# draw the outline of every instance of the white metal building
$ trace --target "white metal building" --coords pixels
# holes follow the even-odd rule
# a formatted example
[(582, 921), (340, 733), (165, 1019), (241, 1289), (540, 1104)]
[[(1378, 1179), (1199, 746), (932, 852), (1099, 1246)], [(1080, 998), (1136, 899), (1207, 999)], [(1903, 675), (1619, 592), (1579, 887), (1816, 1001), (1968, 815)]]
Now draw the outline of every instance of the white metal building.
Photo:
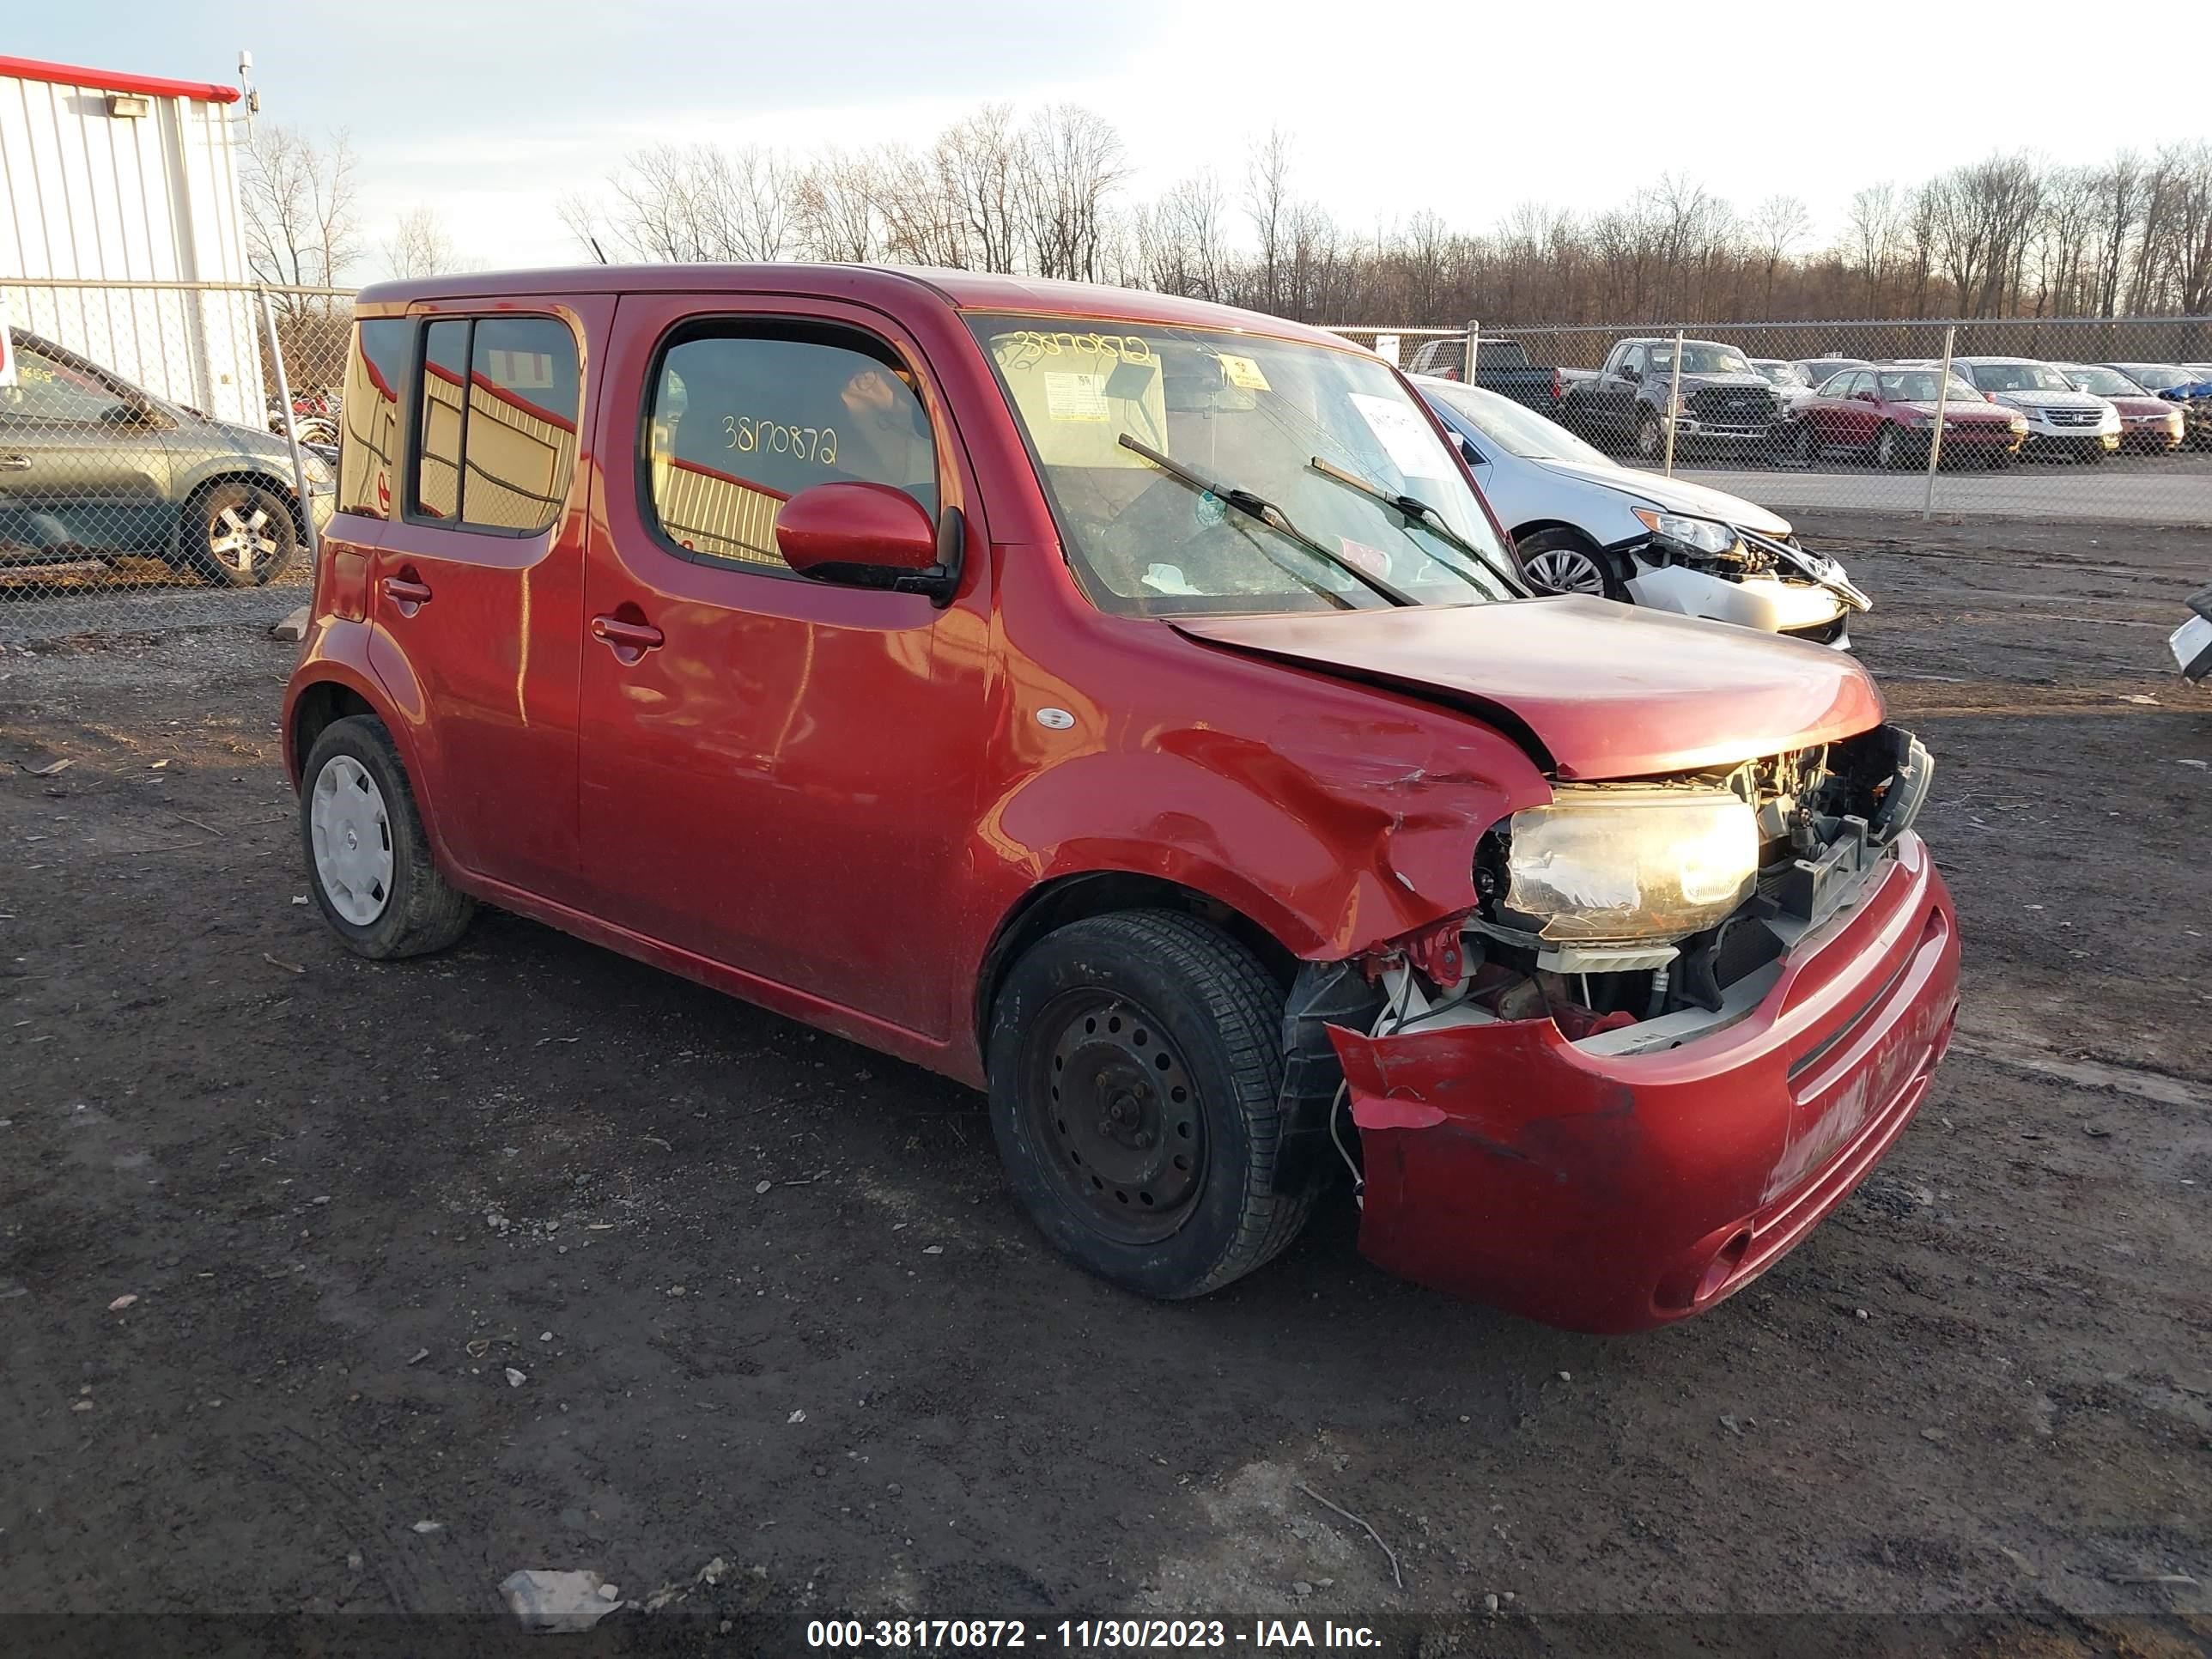
[(264, 419), (258, 314), (251, 294), (147, 284), (249, 283), (238, 179), (245, 135), (238, 88), (0, 56), (0, 286), (11, 324), (72, 348), (155, 392), (219, 416), (259, 426)]

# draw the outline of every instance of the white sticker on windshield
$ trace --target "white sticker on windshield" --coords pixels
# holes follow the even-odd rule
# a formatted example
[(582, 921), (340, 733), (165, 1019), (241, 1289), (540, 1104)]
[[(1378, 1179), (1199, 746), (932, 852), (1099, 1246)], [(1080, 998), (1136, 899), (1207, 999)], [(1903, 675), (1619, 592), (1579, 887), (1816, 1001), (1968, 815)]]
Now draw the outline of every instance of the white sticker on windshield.
[(1349, 399), (1384, 448), (1390, 459), (1406, 477), (1449, 477), (1448, 458), (1435, 435), (1412, 408), (1397, 400), (1368, 394), (1351, 393)]
[(1097, 373), (1047, 371), (1043, 375), (1047, 395), (1048, 415), (1050, 420), (1104, 422), (1111, 417), (1104, 390), (1106, 375)]

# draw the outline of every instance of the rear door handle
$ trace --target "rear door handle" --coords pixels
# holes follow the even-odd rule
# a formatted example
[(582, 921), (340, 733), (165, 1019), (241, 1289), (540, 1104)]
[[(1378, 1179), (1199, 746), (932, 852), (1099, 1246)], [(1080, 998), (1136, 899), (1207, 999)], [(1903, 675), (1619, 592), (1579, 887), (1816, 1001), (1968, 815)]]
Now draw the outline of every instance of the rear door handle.
[(381, 581), (381, 588), (386, 597), (392, 602), (402, 616), (410, 617), (432, 599), (432, 592), (428, 586), (416, 580), (398, 576), (387, 576)]
[(638, 661), (645, 652), (659, 647), (665, 641), (662, 631), (648, 624), (628, 622), (611, 616), (596, 616), (591, 621), (590, 630), (593, 638), (609, 646), (619, 660), (627, 665)]
[(0, 455), (0, 471), (29, 471), (33, 465), (30, 456), (21, 454)]

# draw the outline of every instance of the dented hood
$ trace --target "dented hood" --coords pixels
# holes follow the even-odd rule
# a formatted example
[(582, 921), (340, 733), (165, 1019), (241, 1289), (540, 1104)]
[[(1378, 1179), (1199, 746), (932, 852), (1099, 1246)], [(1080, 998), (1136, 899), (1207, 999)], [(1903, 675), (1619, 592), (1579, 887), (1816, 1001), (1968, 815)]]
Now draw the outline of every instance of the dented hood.
[(1522, 743), (1539, 763), (1565, 780), (1632, 778), (1710, 767), (1837, 739), (1880, 724), (1883, 702), (1866, 671), (1844, 653), (1741, 628), (1634, 608), (1600, 599), (1558, 597), (1473, 605), (1177, 620), (1174, 625), (1188, 637), (1465, 708)]

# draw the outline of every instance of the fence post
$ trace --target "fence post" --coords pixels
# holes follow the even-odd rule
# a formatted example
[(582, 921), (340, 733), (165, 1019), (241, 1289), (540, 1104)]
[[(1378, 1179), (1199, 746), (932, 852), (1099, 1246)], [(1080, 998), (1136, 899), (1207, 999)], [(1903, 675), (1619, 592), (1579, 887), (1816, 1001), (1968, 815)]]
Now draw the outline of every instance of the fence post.
[(1469, 386), (1477, 385), (1478, 355), (1480, 333), (1479, 321), (1471, 319), (1466, 325), (1464, 383)]
[(319, 537), (296, 425), (283, 350), (266, 285), (257, 285), (259, 309), (276, 375), (277, 393), (283, 411), (301, 519), (304, 528), (311, 571), (319, 566)]
[(1952, 366), (1955, 327), (1947, 325), (1946, 330), (1934, 429), (1931, 433), (1923, 514), (1923, 523), (1932, 520), (1944, 420), (1948, 406), (1948, 386)]
[(1674, 349), (1668, 408), (1665, 423), (1666, 439), (1664, 475), (1671, 478), (1675, 458), (1676, 415), (1680, 402), (1680, 388), (1684, 339), (1683, 332), (1678, 329), (1674, 335)]

